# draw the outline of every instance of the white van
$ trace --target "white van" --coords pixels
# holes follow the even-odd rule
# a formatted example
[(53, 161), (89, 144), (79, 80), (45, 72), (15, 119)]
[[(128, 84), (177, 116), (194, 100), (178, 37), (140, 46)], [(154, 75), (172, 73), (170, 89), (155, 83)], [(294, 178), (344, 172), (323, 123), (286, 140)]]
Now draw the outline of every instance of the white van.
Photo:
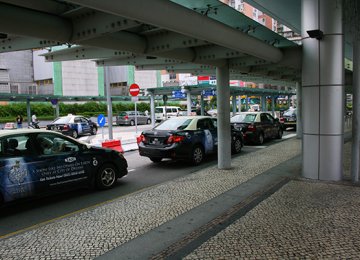
[[(157, 106), (159, 107), (155, 107), (155, 118), (156, 122), (159, 122), (168, 119), (166, 118), (176, 117), (180, 115), (181, 115), (181, 111), (180, 107), (170, 106)], [(166, 107), (166, 111), (165, 109)]]

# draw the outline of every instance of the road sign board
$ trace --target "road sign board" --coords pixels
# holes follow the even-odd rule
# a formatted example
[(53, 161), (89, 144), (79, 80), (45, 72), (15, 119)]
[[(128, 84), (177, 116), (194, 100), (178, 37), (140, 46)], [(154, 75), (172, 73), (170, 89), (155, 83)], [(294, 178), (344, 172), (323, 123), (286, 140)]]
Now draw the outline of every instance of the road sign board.
[(136, 84), (131, 84), (129, 90), (130, 95), (133, 96), (138, 96), (138, 95), (140, 91), (140, 87)]
[(172, 97), (175, 98), (185, 98), (186, 96), (187, 95), (180, 90), (177, 91), (172, 91)]
[(217, 94), (215, 89), (205, 89), (207, 90), (203, 90), (202, 93), (203, 96), (216, 96), (216, 94)]
[(102, 127), (105, 125), (106, 121), (105, 116), (103, 114), (99, 114), (97, 120), (99, 126)]

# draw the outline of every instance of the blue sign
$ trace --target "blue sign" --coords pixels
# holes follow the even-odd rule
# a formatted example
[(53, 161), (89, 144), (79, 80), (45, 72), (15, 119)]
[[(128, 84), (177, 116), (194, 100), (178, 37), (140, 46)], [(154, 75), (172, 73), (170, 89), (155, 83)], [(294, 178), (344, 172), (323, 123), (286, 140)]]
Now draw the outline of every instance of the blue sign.
[(207, 90), (203, 90), (202, 93), (203, 96), (216, 96), (217, 93), (216, 90), (212, 89), (205, 89)]
[(172, 97), (175, 98), (186, 98), (186, 94), (179, 90), (177, 91), (172, 91)]
[(102, 127), (105, 125), (106, 121), (105, 116), (103, 114), (99, 114), (101, 115), (98, 115), (97, 121), (99, 126)]

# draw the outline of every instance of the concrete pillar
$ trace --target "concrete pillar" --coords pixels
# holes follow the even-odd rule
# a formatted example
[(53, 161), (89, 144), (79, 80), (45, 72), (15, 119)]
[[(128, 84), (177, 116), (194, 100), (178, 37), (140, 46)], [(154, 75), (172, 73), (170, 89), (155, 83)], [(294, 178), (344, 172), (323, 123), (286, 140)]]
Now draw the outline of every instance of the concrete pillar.
[(272, 116), (275, 117), (275, 96), (271, 96), (271, 106)]
[(155, 96), (152, 92), (150, 95), (150, 108), (151, 120), (151, 124), (153, 128), (155, 125)]
[(236, 113), (236, 95), (233, 95), (232, 98), (232, 115), (234, 116)]
[(59, 102), (57, 102), (55, 109), (55, 114), (57, 119), (59, 116)]
[(31, 115), (32, 117), (31, 112), (30, 101), (28, 98), (26, 102), (27, 112), (27, 122), (29, 126), (31, 121)]
[(360, 68), (359, 64), (360, 60), (360, 38), (354, 37), (355, 39), (353, 45), (353, 105), (352, 128), (352, 147), (351, 170), (351, 178), (353, 183), (359, 182), (360, 166), (360, 132), (359, 134), (360, 126), (360, 73)]
[(187, 100), (187, 115), (191, 115), (191, 108), (192, 104), (191, 99), (191, 95), (190, 90), (186, 90)]
[(247, 112), (249, 109), (249, 104), (248, 95), (246, 95), (245, 109)]
[(241, 113), (242, 102), (241, 95), (239, 95), (238, 100), (239, 103), (238, 108), (238, 112)]
[(266, 97), (267, 96), (263, 95), (261, 97), (261, 111), (265, 111), (263, 112), (267, 111), (266, 101)]
[(113, 139), (113, 134), (112, 121), (113, 123), (112, 116), (113, 118), (112, 109), (112, 104), (110, 87), (109, 72), (109, 67), (107, 66), (105, 67), (104, 68), (104, 75), (106, 94), (107, 105), (108, 121), (108, 139), (111, 140)]
[[(344, 38), (342, 26), (342, 1), (334, 0), (302, 0), (302, 32), (303, 52), (302, 75), (302, 98), (303, 147), (302, 151), (303, 161), (302, 173), (303, 177), (312, 179), (337, 181), (342, 179), (343, 149), (344, 105)], [(319, 29), (324, 33), (322, 39), (310, 38), (307, 31)]]
[(297, 117), (296, 130), (296, 136), (298, 139), (302, 139), (302, 112), (301, 114), (302, 108), (302, 88), (301, 86), (297, 81), (296, 86), (296, 100), (297, 98), (296, 104), (297, 112), (296, 119)]
[(218, 169), (231, 169), (231, 151), (230, 118), (230, 106), (229, 102), (230, 98), (229, 77), (229, 67), (228, 62), (226, 65), (216, 68), (217, 88), (217, 120), (218, 127), (217, 125), (218, 137)]
[(205, 114), (204, 107), (204, 97), (205, 96), (201, 95), (200, 103), (201, 107), (201, 115), (203, 116)]

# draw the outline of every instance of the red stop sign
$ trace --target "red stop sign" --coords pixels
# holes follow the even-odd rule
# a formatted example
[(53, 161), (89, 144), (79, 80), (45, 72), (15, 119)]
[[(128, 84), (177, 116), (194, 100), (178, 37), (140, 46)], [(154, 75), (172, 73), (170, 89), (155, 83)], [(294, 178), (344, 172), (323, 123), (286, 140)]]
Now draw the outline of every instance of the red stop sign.
[(140, 91), (140, 87), (136, 84), (132, 84), (131, 86), (130, 84), (129, 92), (131, 96), (138, 96), (138, 95)]

